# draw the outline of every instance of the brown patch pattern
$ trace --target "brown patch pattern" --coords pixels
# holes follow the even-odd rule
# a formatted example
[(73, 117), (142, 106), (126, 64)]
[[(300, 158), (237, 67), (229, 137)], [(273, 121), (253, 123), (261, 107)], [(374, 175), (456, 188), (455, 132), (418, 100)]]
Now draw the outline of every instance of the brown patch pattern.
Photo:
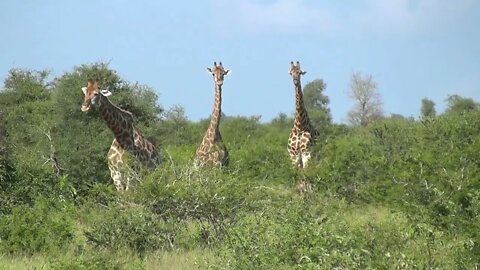
[(221, 116), (222, 86), (224, 81), (224, 76), (228, 74), (230, 70), (225, 70), (221, 62), (217, 65), (215, 61), (213, 67), (206, 69), (212, 74), (215, 84), (215, 94), (213, 108), (209, 126), (203, 138), (201, 143), (197, 149), (194, 164), (196, 167), (211, 166), (219, 167), (228, 165), (229, 157), (227, 149), (223, 142), (219, 129), (219, 125)]

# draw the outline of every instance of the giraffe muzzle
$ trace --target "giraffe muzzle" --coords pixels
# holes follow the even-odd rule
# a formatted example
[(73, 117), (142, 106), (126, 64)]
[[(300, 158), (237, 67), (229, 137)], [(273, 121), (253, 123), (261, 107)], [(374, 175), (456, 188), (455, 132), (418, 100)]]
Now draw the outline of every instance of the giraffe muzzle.
[(90, 101), (89, 103), (86, 103), (82, 104), (81, 109), (82, 112), (86, 112), (90, 109), (91, 105)]

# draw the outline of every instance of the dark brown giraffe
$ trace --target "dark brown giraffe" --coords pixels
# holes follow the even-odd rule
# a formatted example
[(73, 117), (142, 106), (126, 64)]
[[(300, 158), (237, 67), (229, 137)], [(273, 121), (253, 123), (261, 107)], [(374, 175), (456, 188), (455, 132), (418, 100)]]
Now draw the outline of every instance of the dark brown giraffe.
[(289, 72), (292, 77), (295, 93), (296, 101), (296, 105), (294, 123), (293, 127), (291, 131), (288, 143), (288, 151), (294, 166), (301, 168), (305, 168), (307, 165), (311, 157), (311, 147), (318, 134), (311, 124), (303, 100), (303, 95), (301, 83), (301, 76), (307, 72), (302, 70), (298, 61), (294, 64), (292, 60), (290, 70)]
[(139, 130), (134, 125), (133, 114), (116, 106), (110, 102), (107, 96), (111, 95), (111, 92), (107, 90), (99, 90), (97, 80), (89, 80), (86, 87), (82, 87), (84, 94), (84, 99), (81, 110), (86, 113), (93, 105), (99, 108), (102, 117), (105, 121), (107, 125), (113, 132), (115, 137), (108, 153), (108, 166), (117, 191), (128, 190), (130, 185), (130, 178), (129, 173), (130, 167), (125, 164), (123, 157), (125, 150), (129, 152), (144, 165), (150, 168), (157, 167), (160, 163), (160, 156), (155, 146), (143, 136)]
[(219, 167), (228, 165), (229, 157), (227, 149), (223, 142), (219, 129), (220, 117), (221, 117), (222, 87), (224, 80), (224, 76), (230, 72), (229, 70), (224, 68), (221, 62), (217, 65), (215, 61), (213, 67), (206, 69), (212, 74), (215, 85), (215, 92), (213, 108), (209, 126), (200, 145), (197, 149), (194, 164), (197, 167), (201, 167), (207, 165)]

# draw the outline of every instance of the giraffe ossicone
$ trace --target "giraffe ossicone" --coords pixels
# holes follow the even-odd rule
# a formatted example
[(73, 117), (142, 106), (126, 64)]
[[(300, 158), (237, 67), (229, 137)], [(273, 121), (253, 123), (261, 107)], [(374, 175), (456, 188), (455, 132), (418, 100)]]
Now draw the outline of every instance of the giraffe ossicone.
[(161, 157), (159, 152), (154, 144), (144, 137), (144, 135), (134, 126), (133, 115), (129, 112), (118, 107), (111, 103), (107, 97), (111, 95), (110, 90), (101, 90), (99, 89), (97, 80), (89, 80), (86, 87), (81, 87), (85, 97), (81, 107), (82, 112), (88, 112), (92, 106), (98, 107), (101, 115), (107, 125), (113, 132), (115, 137), (108, 153), (108, 166), (117, 191), (129, 190), (131, 179), (131, 169), (125, 161), (124, 156), (125, 150), (130, 153), (145, 166), (152, 168), (158, 166), (161, 162)]
[(219, 126), (221, 115), (222, 88), (224, 80), (224, 76), (230, 73), (230, 70), (224, 68), (222, 62), (218, 63), (214, 62), (213, 67), (207, 67), (208, 72), (212, 74), (214, 80), (215, 86), (214, 102), (210, 122), (207, 130), (205, 133), (201, 143), (197, 149), (194, 161), (194, 167), (212, 166), (216, 167), (227, 166), (229, 161), (229, 153), (223, 141), (219, 130)]

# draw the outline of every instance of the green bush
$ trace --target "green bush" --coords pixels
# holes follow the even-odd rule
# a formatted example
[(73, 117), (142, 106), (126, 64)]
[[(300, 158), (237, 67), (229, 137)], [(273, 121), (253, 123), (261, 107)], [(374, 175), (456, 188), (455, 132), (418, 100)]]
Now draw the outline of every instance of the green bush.
[(113, 206), (106, 209), (95, 211), (88, 221), (90, 226), (84, 233), (87, 239), (88, 243), (90, 243), (95, 247), (108, 249), (115, 251), (126, 249), (130, 249), (140, 255), (144, 255), (146, 252), (164, 248), (170, 248), (175, 229), (174, 224), (165, 222), (160, 219), (155, 215), (145, 210), (140, 206), (130, 205), (123, 207)]
[[(208, 245), (220, 240), (224, 224), (245, 207), (245, 185), (239, 182), (221, 170), (194, 170), (191, 165), (179, 166), (169, 166), (165, 168), (149, 175), (135, 193), (135, 200), (139, 203), (146, 206), (163, 220), (174, 222), (179, 225), (177, 233), (186, 234), (196, 232), (191, 237), (197, 239), (195, 242)], [(181, 230), (181, 226), (185, 226), (189, 224), (195, 224), (201, 228), (192, 228), (189, 232)], [(189, 241), (185, 239), (181, 242)]]
[(18, 206), (14, 207), (11, 214), (0, 217), (0, 249), (4, 252), (23, 252), (30, 253), (56, 250), (66, 246), (73, 240), (73, 223), (70, 204), (62, 202), (49, 201), (42, 197), (38, 197), (35, 201), (33, 207), (23, 206)]
[(396, 268), (400, 269), (423, 268), (454, 268), (461, 265), (468, 267), (475, 264), (469, 263), (454, 264), (458, 254), (467, 254), (462, 242), (456, 241), (441, 231), (427, 224), (414, 224), (405, 214), (382, 208), (362, 208), (352, 207), (340, 202), (326, 204), (334, 209), (324, 209), (297, 202), (290, 203), (288, 208), (246, 215), (227, 231), (227, 240), (219, 255), (229, 267), (253, 269), (319, 269), (375, 269)]

